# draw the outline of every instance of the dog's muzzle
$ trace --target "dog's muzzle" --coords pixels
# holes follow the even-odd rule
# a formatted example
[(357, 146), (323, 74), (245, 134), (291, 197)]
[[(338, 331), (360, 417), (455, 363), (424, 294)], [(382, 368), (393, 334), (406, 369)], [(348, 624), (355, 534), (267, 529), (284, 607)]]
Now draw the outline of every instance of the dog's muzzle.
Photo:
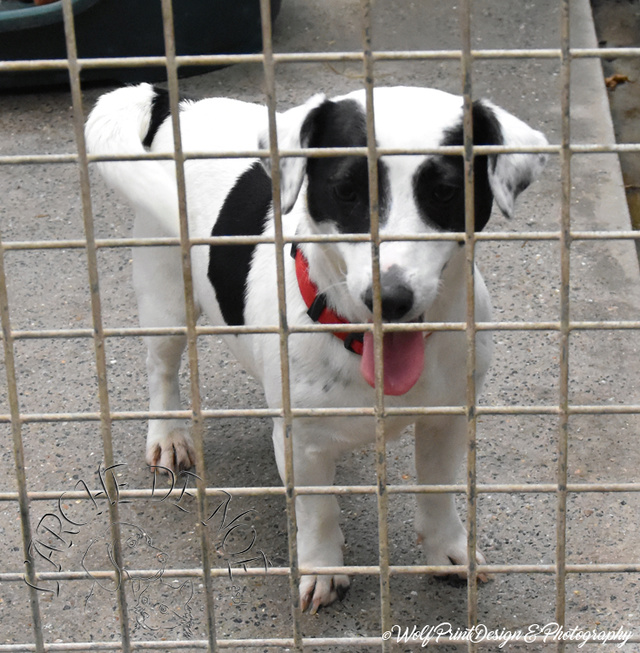
[[(401, 395), (406, 393), (416, 384), (422, 373), (424, 366), (425, 338), (432, 334), (419, 331), (385, 333), (383, 337), (383, 372), (384, 394), (389, 395)], [(345, 324), (349, 322), (327, 307), (326, 298), (308, 277), (308, 263), (301, 251), (293, 244), (291, 250), (292, 256), (295, 260), (297, 280), (302, 297), (308, 308), (307, 314), (314, 321), (326, 324)], [(393, 266), (383, 277), (382, 286), (383, 317), (384, 321), (396, 321), (407, 314), (413, 306), (414, 300), (413, 292), (403, 280), (400, 271)], [(375, 350), (373, 334), (369, 331), (364, 334), (354, 333), (334, 332), (333, 335), (343, 340), (348, 350), (362, 356), (360, 367), (362, 375), (369, 385), (375, 388), (376, 384), (375, 365)], [(372, 291), (368, 291), (369, 299), (372, 308)]]
[[(402, 395), (409, 391), (421, 376), (424, 366), (425, 337), (429, 335), (419, 331), (385, 333), (383, 337), (383, 371), (384, 391), (385, 395)], [(414, 292), (407, 282), (399, 266), (394, 265), (382, 272), (380, 280), (382, 319), (386, 322), (399, 322), (406, 318), (414, 307)], [(364, 336), (361, 369), (362, 375), (371, 386), (375, 388), (374, 341), (373, 334), (369, 332)], [(371, 285), (363, 294), (363, 302), (373, 313), (373, 290)]]
[[(381, 287), (382, 319), (388, 322), (397, 322), (402, 320), (411, 310), (414, 304), (414, 295), (413, 291), (406, 281), (401, 270), (397, 265), (393, 265), (381, 275), (380, 283)], [(373, 312), (373, 290), (371, 285), (365, 292), (363, 298), (363, 302), (369, 310)]]

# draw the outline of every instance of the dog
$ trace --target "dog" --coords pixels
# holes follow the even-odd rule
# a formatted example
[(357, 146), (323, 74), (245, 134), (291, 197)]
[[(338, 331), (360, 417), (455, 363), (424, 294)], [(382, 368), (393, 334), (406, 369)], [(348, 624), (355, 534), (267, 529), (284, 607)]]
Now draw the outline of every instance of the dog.
[[(373, 319), (372, 249), (369, 242), (299, 242), (284, 256), (288, 325), (368, 323)], [(382, 241), (379, 257), (382, 320), (391, 323), (466, 321), (465, 247), (453, 240), (412, 240)], [(322, 235), (367, 234), (370, 230), (369, 175), (365, 156), (301, 157), (280, 158), (281, 196), (284, 235), (291, 239)], [(464, 167), (460, 155), (382, 155), (377, 167), (380, 231), (385, 238), (465, 230)], [(275, 236), (270, 161), (242, 158), (189, 159), (184, 165), (190, 237), (227, 235)], [(191, 251), (195, 302), (214, 325), (278, 326), (279, 322), (274, 244), (194, 246)], [(371, 407), (375, 400), (374, 338), (369, 330), (362, 334), (296, 332), (288, 336), (292, 407), (297, 408)], [(383, 341), (383, 379), (386, 406), (453, 406), (466, 404), (466, 333), (412, 331), (385, 333)], [(97, 155), (173, 152), (173, 134), (167, 93), (146, 83), (113, 91), (100, 98), (86, 123), (88, 152)], [(424, 149), (463, 144), (463, 98), (434, 89), (395, 87), (375, 89), (373, 102), (377, 147)], [(185, 151), (248, 152), (269, 147), (267, 107), (226, 98), (180, 102), (181, 139)], [(276, 117), (279, 149), (367, 146), (365, 92), (361, 90), (331, 99), (319, 94)], [(102, 176), (135, 208), (135, 237), (178, 236), (179, 212), (174, 161), (148, 160), (98, 163)], [(374, 420), (366, 415), (294, 418), (292, 442), (296, 486), (331, 485), (339, 455), (374, 439)], [(186, 325), (181, 257), (178, 247), (134, 247), (133, 273), (141, 327), (173, 327)], [(414, 422), (417, 481), (421, 484), (452, 484), (466, 450), (466, 418), (457, 414), (418, 417), (393, 416), (385, 420), (385, 436), (390, 439)], [(475, 229), (480, 232), (488, 222), (494, 200), (505, 217), (512, 217), (515, 199), (538, 175), (546, 162), (544, 153), (527, 152), (477, 155), (474, 168)], [(339, 525), (340, 510), (335, 495), (304, 495), (296, 498), (298, 562), (303, 567), (343, 566), (343, 535)], [(453, 494), (418, 494), (415, 527), (430, 565), (468, 564), (466, 531), (456, 511)], [(280, 347), (276, 333), (225, 335), (226, 341), (243, 366), (262, 383), (269, 407), (282, 407)], [(182, 336), (146, 337), (151, 411), (180, 409), (178, 372), (186, 338)], [(531, 148), (547, 144), (544, 135), (490, 102), (482, 99), (472, 106), (474, 144)], [(147, 464), (179, 471), (195, 464), (194, 448), (187, 424), (179, 420), (149, 420), (146, 454)], [(344, 596), (350, 584), (347, 575), (303, 575), (300, 584), (301, 607), (314, 612)], [(486, 330), (476, 336), (476, 387), (480, 389), (491, 359), (492, 338)], [(477, 321), (491, 320), (491, 301), (481, 274), (475, 270), (475, 312)], [(284, 480), (285, 460), (282, 418), (273, 419), (273, 440), (278, 470)], [(486, 562), (479, 550), (476, 561)]]

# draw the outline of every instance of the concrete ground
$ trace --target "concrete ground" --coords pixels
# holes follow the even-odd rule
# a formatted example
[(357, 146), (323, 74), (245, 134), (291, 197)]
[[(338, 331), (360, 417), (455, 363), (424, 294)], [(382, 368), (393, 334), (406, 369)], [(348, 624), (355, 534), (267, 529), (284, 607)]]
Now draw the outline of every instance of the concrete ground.
[[(127, 544), (132, 546), (132, 564), (158, 570), (158, 578), (126, 585), (134, 640), (202, 639), (205, 600), (201, 586), (163, 582), (163, 569), (198, 567), (199, 555), (194, 516), (164, 501), (138, 501), (121, 507)], [(91, 327), (85, 258), (82, 250), (10, 251), (6, 256), (13, 330)], [(0, 177), (0, 224), (5, 241), (83, 237), (77, 173), (72, 165), (3, 166)], [(560, 249), (554, 241), (482, 242), (478, 259), (494, 300), (496, 320), (550, 321), (559, 319)], [(91, 340), (23, 339), (16, 343), (19, 398), (22, 412), (69, 412), (98, 410)], [(638, 264), (631, 241), (575, 241), (571, 248), (571, 317), (575, 320), (637, 320), (640, 307)], [(478, 433), (478, 483), (555, 483), (558, 424), (554, 416), (504, 415), (481, 418)], [(478, 540), (490, 563), (554, 564), (556, 497), (554, 493), (481, 494), (478, 501)], [(605, 406), (640, 403), (637, 330), (574, 331), (570, 343), (571, 403)], [(640, 495), (628, 493), (571, 493), (568, 500), (567, 563), (638, 563)], [(551, 331), (496, 332), (496, 356), (481, 402), (486, 405), (558, 405), (558, 333)], [(26, 423), (22, 430), (30, 491), (72, 489), (80, 479), (94, 489), (102, 449), (98, 424), (93, 422)], [(474, 93), (487, 97), (546, 133), (553, 144), (560, 139), (559, 62), (547, 59), (479, 60), (474, 69)], [(638, 482), (640, 417), (634, 413), (574, 415), (569, 422), (569, 482)], [(290, 637), (292, 624), (286, 577), (216, 580), (213, 601), (219, 638)], [(272, 453), (269, 421), (245, 418), (207, 421), (206, 457), (209, 477), (219, 486), (275, 486), (280, 483)], [(1, 154), (73, 152), (70, 95), (63, 90), (0, 95)], [(40, 592), (40, 606), (46, 642), (118, 641), (120, 627), (112, 585), (64, 580), (58, 593)], [(631, 630), (640, 635), (640, 574), (635, 572), (568, 575), (566, 591), (566, 624), (581, 630)], [(275, 31), (276, 51), (341, 51), (361, 48), (359, 2), (285, 0)], [(477, 48), (559, 48), (559, 9), (556, 0), (517, 2), (478, 0), (474, 3), (473, 40)], [(572, 219), (574, 230), (617, 230), (630, 228), (619, 164), (614, 154), (575, 155), (572, 168)], [(552, 574), (499, 574), (479, 590), (479, 622), (491, 629), (517, 630), (554, 621), (555, 581)], [(457, 12), (450, 3), (399, 1), (375, 4), (375, 47), (382, 49), (442, 49), (459, 47)], [(392, 577), (392, 620), (403, 628), (449, 622), (458, 628), (466, 625), (466, 586), (416, 575)], [(345, 601), (301, 620), (306, 637), (375, 636), (380, 634), (378, 579), (359, 575)], [(240, 369), (214, 337), (199, 340), (204, 408), (264, 407), (261, 389)], [(575, 142), (612, 143), (614, 138), (599, 61), (576, 60), (572, 70), (572, 136)], [(361, 68), (355, 64), (291, 64), (278, 68), (277, 89), (280, 108), (292, 106), (319, 90), (335, 95), (362, 86)], [(111, 410), (146, 410), (145, 350), (138, 338), (111, 338), (107, 344)], [(560, 167), (553, 155), (544, 174), (522, 197), (512, 223), (495, 214), (489, 227), (497, 231), (558, 230), (560, 214)], [(275, 566), (287, 565), (286, 522), (282, 498), (233, 498), (226, 521), (251, 508), (243, 523), (256, 529), (256, 544)], [(98, 255), (105, 326), (136, 326), (137, 320), (130, 280), (130, 252), (111, 248)], [(359, 495), (341, 499), (347, 564), (372, 565), (378, 562), (375, 497)], [(248, 64), (182, 80), (181, 89), (193, 95), (228, 95), (255, 102), (264, 99), (261, 67)], [(0, 650), (24, 650), (34, 640), (26, 585), (0, 581)], [(457, 62), (383, 63), (376, 68), (377, 83), (433, 86), (457, 93), (461, 89)], [(131, 487), (151, 487), (143, 457), (145, 424), (131, 421), (113, 423), (113, 440), (119, 480)], [(91, 514), (91, 525), (65, 536), (74, 545), (55, 555), (56, 564), (72, 571), (109, 565), (104, 515)], [(413, 498), (401, 494), (391, 498), (389, 524), (391, 564), (423, 563), (412, 528)], [(126, 237), (131, 231), (131, 214), (95, 177), (92, 192), (98, 237)], [(0, 504), (0, 572), (21, 572), (24, 567), (16, 502)], [(373, 449), (357, 450), (340, 464), (337, 483), (375, 484)], [(414, 483), (410, 436), (389, 447), (389, 482)], [(16, 491), (10, 428), (0, 424), (0, 492)], [(596, 45), (588, 2), (575, 0), (571, 35), (576, 46)], [(211, 520), (212, 537), (218, 544), (220, 569), (239, 559), (220, 541), (225, 531), (217, 516)], [(543, 644), (510, 643), (501, 650), (556, 651), (553, 641)], [(32, 523), (60, 508), (53, 502), (32, 502)], [(90, 88), (85, 93), (85, 111), (106, 88)], [(5, 382), (0, 380), (0, 414), (8, 413)], [(69, 501), (62, 508), (74, 516), (87, 508)], [(419, 644), (396, 645), (394, 651), (418, 650)], [(627, 643), (624, 652), (640, 651), (640, 644)], [(350, 650), (369, 653), (380, 647), (364, 646)], [(308, 648), (341, 653), (344, 647)], [(466, 650), (449, 644), (442, 651)], [(597, 650), (617, 651), (611, 643)]]

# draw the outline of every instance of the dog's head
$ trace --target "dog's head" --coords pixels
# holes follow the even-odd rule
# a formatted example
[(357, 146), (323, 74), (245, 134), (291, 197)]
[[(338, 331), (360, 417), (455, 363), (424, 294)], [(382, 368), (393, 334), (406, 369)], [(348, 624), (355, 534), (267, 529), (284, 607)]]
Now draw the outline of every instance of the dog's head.
[[(378, 192), (381, 235), (389, 236), (465, 230), (464, 168), (462, 156), (438, 155), (387, 155), (378, 161)], [(349, 234), (370, 232), (369, 177), (366, 156), (320, 157), (290, 157), (281, 159), (282, 209), (286, 214), (295, 207), (305, 213), (300, 229), (315, 233)], [(377, 147), (400, 149), (424, 149), (463, 144), (462, 98), (431, 89), (401, 87), (376, 89), (373, 101)], [(420, 319), (435, 299), (443, 269), (458, 246), (452, 241), (400, 241), (383, 243), (380, 250), (383, 320), (400, 322)], [(364, 91), (359, 91), (330, 100), (320, 95), (278, 117), (278, 142), (280, 149), (343, 147), (363, 147), (367, 145)], [(337, 310), (351, 321), (372, 319), (371, 247), (366, 243), (337, 243), (330, 246), (308, 248), (310, 270), (322, 292), (323, 285), (347, 287), (349, 297), (327, 294)], [(511, 218), (516, 198), (543, 169), (546, 155), (531, 153), (503, 154), (475, 157), (475, 228), (481, 231), (488, 222), (494, 199), (504, 215)], [(546, 145), (546, 138), (509, 113), (485, 100), (473, 103), (473, 144), (525, 147)], [(326, 264), (314, 264), (314, 250), (321, 250)]]
[[(424, 321), (442, 286), (443, 272), (459, 246), (452, 240), (410, 241), (406, 236), (439, 232), (465, 232), (465, 189), (463, 157), (455, 154), (400, 155), (381, 156), (377, 166), (380, 235), (388, 239), (405, 235), (405, 240), (383, 240), (380, 249), (380, 270), (382, 317), (387, 322)], [(370, 232), (369, 170), (366, 156), (281, 158), (281, 192), (283, 212), (297, 212), (300, 233), (361, 234)], [(426, 149), (463, 144), (463, 99), (437, 90), (404, 87), (375, 89), (374, 98), (376, 146), (387, 149)], [(366, 147), (367, 141), (365, 98), (363, 90), (331, 100), (318, 96), (278, 117), (278, 140), (280, 149), (347, 147)], [(368, 242), (303, 245), (309, 264), (309, 273), (333, 309), (349, 321), (370, 321), (373, 313), (371, 246)], [(516, 197), (532, 182), (544, 165), (546, 156), (534, 153), (504, 153), (474, 157), (475, 230), (482, 230), (489, 220), (494, 199), (504, 215), (511, 218)], [(472, 110), (474, 144), (533, 147), (547, 144), (544, 136), (510, 114), (486, 101), (477, 101)], [(385, 338), (385, 380), (389, 360), (419, 361), (424, 344), (404, 333), (392, 351), (392, 338)], [(373, 385), (373, 358), (369, 336), (365, 336), (362, 370), (367, 381)], [(404, 394), (423, 370), (419, 362), (412, 379), (404, 379), (393, 388), (389, 382), (388, 394)]]

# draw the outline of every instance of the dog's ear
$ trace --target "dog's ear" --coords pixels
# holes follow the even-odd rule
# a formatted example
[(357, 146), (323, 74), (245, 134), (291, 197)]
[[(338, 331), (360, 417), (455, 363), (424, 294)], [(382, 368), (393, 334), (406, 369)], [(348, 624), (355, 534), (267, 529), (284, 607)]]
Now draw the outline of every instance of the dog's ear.
[[(489, 182), (496, 202), (504, 215), (508, 218), (512, 218), (515, 201), (518, 195), (529, 186), (541, 172), (547, 160), (547, 155), (543, 153), (507, 153), (489, 156), (488, 167)], [(534, 147), (548, 145), (547, 138), (540, 132), (535, 130), (508, 112), (483, 99), (474, 106), (474, 135), (477, 109), (479, 113), (486, 111), (492, 113), (499, 125), (500, 137), (493, 143), (511, 147)]]
[[(293, 108), (277, 116), (277, 137), (279, 150), (294, 150), (308, 147), (311, 136), (311, 130), (308, 126), (310, 116), (326, 99), (325, 95), (317, 94), (302, 105)], [(281, 202), (282, 212), (286, 214), (293, 208), (303, 182), (306, 168), (306, 157), (281, 157), (280, 162), (281, 194)], [(259, 149), (269, 149), (269, 134), (265, 129), (259, 140)], [(268, 158), (263, 160), (263, 165), (271, 175), (271, 160)]]

